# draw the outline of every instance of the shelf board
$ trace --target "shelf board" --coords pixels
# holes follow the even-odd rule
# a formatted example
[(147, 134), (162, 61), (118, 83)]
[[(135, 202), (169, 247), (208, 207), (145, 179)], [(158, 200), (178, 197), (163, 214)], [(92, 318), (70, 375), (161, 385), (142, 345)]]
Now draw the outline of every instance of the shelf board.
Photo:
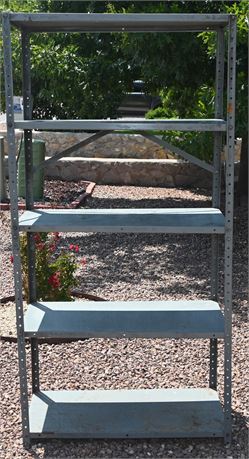
[(29, 31), (38, 32), (56, 32), (60, 31), (69, 32), (113, 32), (117, 31), (122, 32), (150, 32), (185, 31), (197, 32), (207, 30), (217, 30), (217, 28), (224, 27), (228, 24), (229, 15), (225, 14), (143, 14), (113, 14), (83, 13), (79, 14), (73, 13), (40, 13), (36, 14), (28, 13), (10, 13), (11, 24)]
[(148, 120), (146, 119), (134, 119), (129, 119), (97, 120), (19, 120), (14, 123), (15, 128), (20, 129), (57, 130), (71, 130), (94, 131), (116, 131), (128, 130), (135, 131), (146, 131), (150, 130), (161, 131), (171, 130), (188, 131), (226, 131), (226, 122), (222, 119), (169, 119), (171, 120), (159, 119)]
[(52, 231), (69, 232), (91, 232), (114, 233), (203, 233), (207, 234), (214, 233), (219, 234), (224, 233), (224, 217), (219, 209), (209, 208), (176, 208), (178, 209), (166, 208), (156, 209), (90, 209), (42, 210), (26, 211), (20, 216), (19, 225), (20, 231), (35, 232), (48, 232)]
[(48, 338), (89, 338), (93, 337), (104, 338), (140, 337), (149, 338), (224, 338), (224, 318), (218, 304), (213, 301), (197, 300), (195, 301), (134, 301), (96, 302), (92, 301), (58, 302), (37, 302), (29, 305), (24, 320), (25, 337)]
[(223, 437), (223, 411), (216, 392), (211, 389), (160, 389), (156, 390), (130, 390), (56, 391), (42, 391), (33, 395), (30, 407), (30, 438), (133, 438), (217, 437)]

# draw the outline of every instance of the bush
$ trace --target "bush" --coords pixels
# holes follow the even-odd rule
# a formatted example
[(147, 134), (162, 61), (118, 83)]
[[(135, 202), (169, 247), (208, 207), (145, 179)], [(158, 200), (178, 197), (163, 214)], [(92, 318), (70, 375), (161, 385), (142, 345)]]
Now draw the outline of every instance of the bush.
[[(68, 251), (62, 250), (58, 256), (57, 252), (58, 245), (60, 238), (59, 233), (34, 233), (36, 252), (35, 268), (36, 272), (36, 279), (37, 299), (45, 301), (70, 301), (74, 299), (71, 296), (71, 289), (77, 285), (77, 281), (75, 277), (75, 273), (77, 268), (75, 253), (79, 251), (79, 246), (70, 244)], [(27, 301), (29, 297), (28, 278), (28, 262), (27, 239), (27, 235), (25, 234), (20, 237), (20, 249), (22, 265), (23, 283), (25, 298)]]
[[(186, 88), (186, 91), (174, 90), (168, 90), (162, 93), (163, 106), (148, 112), (146, 116), (149, 119), (162, 118), (166, 119), (175, 118), (205, 119), (214, 118), (214, 89), (207, 86), (203, 86), (198, 90), (194, 94)], [(213, 135), (209, 132), (196, 132), (168, 131), (166, 132), (161, 132), (164, 139), (178, 147), (199, 158), (207, 161), (211, 163), (213, 151)], [(190, 104), (190, 100), (192, 101), (192, 105)]]

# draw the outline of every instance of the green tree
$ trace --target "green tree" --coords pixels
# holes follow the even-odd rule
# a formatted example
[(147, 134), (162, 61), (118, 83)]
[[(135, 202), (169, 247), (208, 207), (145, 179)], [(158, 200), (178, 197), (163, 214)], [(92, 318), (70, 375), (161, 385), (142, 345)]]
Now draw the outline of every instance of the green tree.
[[(242, 138), (241, 156), (240, 171), (239, 175), (238, 192), (242, 199), (247, 198), (248, 190), (248, 0), (242, 0), (239, 2), (224, 2), (223, 8), (225, 12), (237, 15), (237, 44), (236, 75), (236, 137)], [(213, 58), (215, 54), (214, 46), (212, 38), (209, 34), (203, 34), (202, 38), (207, 48), (207, 53), (209, 57)]]
[[(153, 117), (213, 117), (214, 105), (215, 50), (214, 41), (215, 33), (189, 34), (161, 34), (125, 34), (123, 40), (125, 54), (139, 74), (146, 82), (147, 91), (161, 94), (163, 101), (163, 110), (158, 109), (147, 115)], [(193, 13), (228, 13), (237, 15), (238, 24), (237, 47), (236, 118), (236, 137), (242, 137), (241, 163), (238, 190), (240, 195), (247, 195), (248, 177), (248, 82), (247, 74), (248, 62), (248, 0), (234, 1), (214, 1), (208, 0), (199, 2), (183, 1), (163, 2), (155, 4), (153, 2), (112, 4), (111, 11), (142, 12)], [(210, 134), (180, 133), (167, 133), (167, 137), (180, 144), (191, 152), (207, 160), (211, 159), (212, 151)]]
[[(31, 34), (31, 65), (33, 108), (33, 115), (38, 118), (103, 118), (116, 116), (116, 111), (124, 94), (132, 86), (133, 76), (132, 68), (124, 57), (120, 46), (121, 42), (119, 34), (81, 34), (77, 33), (71, 34), (55, 33), (57, 34)], [(107, 8), (100, 5), (95, 6), (87, 5), (84, 1), (74, 2), (59, 2), (32, 0), (10, 0), (3, 3), (0, 10), (39, 12), (81, 12), (94, 11), (103, 12)], [(14, 94), (22, 94), (22, 82), (20, 32), (16, 29), (13, 34), (13, 58)], [(1, 105), (4, 109), (4, 82), (2, 77)]]
[[(32, 41), (32, 68), (33, 106), (34, 116), (50, 118), (54, 116), (62, 118), (96, 118), (115, 117), (117, 108), (125, 92), (131, 90), (133, 79), (142, 78), (145, 82), (146, 91), (155, 94), (162, 94), (164, 105), (164, 112), (155, 112), (155, 116), (180, 117), (209, 117), (213, 111), (213, 95), (215, 68), (215, 59), (213, 41), (214, 34), (143, 33), (133, 34), (58, 34), (34, 34)], [(32, 0), (5, 0), (0, 8), (19, 11), (60, 12), (95, 12), (108, 13), (113, 12), (160, 13), (219, 13), (226, 12), (236, 14), (238, 18), (238, 34), (236, 136), (242, 137), (242, 152), (239, 190), (241, 194), (246, 193), (247, 171), (246, 167), (248, 138), (247, 129), (247, 35), (248, 23), (246, 19), (249, 1), (208, 1), (134, 2), (115, 2)], [(189, 146), (189, 151), (207, 159), (211, 157), (211, 135), (193, 135), (181, 133), (180, 141)], [(16, 30), (13, 40), (15, 94), (21, 94), (20, 34)], [(172, 140), (180, 135), (171, 133)]]

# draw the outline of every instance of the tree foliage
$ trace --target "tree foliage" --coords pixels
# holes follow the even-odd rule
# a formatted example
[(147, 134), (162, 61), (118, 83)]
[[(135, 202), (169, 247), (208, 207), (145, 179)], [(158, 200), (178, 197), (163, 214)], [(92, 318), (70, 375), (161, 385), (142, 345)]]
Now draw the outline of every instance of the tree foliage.
[[(213, 117), (214, 107), (213, 100), (215, 69), (215, 33), (192, 34), (188, 33), (157, 33), (65, 34), (32, 34), (32, 75), (33, 109), (35, 117), (82, 118), (98, 118), (115, 117), (118, 106), (125, 92), (131, 91), (133, 79), (144, 79), (146, 91), (153, 94), (161, 94), (163, 101), (163, 109), (148, 114), (149, 117)], [(156, 2), (150, 1), (142, 2), (120, 1), (116, 2), (32, 0), (4, 0), (0, 8), (16, 11), (45, 12), (62, 12), (141, 13), (151, 12), (158, 13), (236, 13), (238, 20), (236, 129), (236, 136), (242, 137), (244, 150), (248, 144), (247, 123), (247, 96), (248, 92), (247, 63), (248, 1), (184, 1)], [(205, 159), (211, 159), (211, 135), (190, 133), (166, 133), (173, 140), (179, 142), (191, 152)], [(21, 94), (20, 34), (15, 30), (13, 45), (15, 94)]]
[[(31, 34), (31, 65), (33, 108), (34, 115), (38, 118), (44, 117), (49, 118), (55, 117), (62, 118), (98, 118), (115, 117), (117, 108), (124, 94), (131, 88), (134, 76), (132, 68), (124, 57), (119, 34), (81, 34), (77, 33), (71, 34), (55, 33), (57, 34)], [(8, 0), (1, 8), (2, 10), (40, 12), (85, 12), (89, 10), (85, 2), (54, 2), (50, 1), (40, 2), (36, 0), (24, 0), (20, 2), (16, 0)], [(20, 55), (20, 32), (15, 29), (12, 40), (13, 56), (14, 93), (19, 96), (22, 92), (22, 73)], [(3, 78), (2, 79), (2, 107), (4, 107), (4, 101)], [(103, 6), (93, 7), (94, 11), (103, 11)]]

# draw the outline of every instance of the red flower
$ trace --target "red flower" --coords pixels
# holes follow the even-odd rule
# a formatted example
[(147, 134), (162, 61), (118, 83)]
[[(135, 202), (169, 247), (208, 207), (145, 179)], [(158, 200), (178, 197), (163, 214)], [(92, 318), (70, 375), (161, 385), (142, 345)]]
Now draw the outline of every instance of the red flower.
[(70, 244), (69, 247), (70, 250), (74, 250), (75, 252), (79, 252), (79, 246), (78, 245)]
[(41, 237), (39, 233), (36, 233), (34, 236), (35, 243), (36, 242), (38, 243), (41, 242)]
[(54, 232), (53, 234), (55, 238), (55, 239), (59, 239), (60, 238), (59, 233), (60, 232)]
[(49, 277), (48, 281), (49, 285), (51, 285), (54, 289), (59, 288), (61, 284), (60, 281), (60, 273), (59, 271), (54, 273)]
[(53, 252), (56, 250), (56, 245), (54, 244), (50, 246), (50, 251)]
[(10, 262), (13, 263), (14, 262), (14, 258), (12, 254), (10, 257)]
[(45, 243), (43, 242), (39, 242), (41, 243), (38, 243), (36, 247), (37, 247), (38, 250), (43, 250), (45, 246)]

